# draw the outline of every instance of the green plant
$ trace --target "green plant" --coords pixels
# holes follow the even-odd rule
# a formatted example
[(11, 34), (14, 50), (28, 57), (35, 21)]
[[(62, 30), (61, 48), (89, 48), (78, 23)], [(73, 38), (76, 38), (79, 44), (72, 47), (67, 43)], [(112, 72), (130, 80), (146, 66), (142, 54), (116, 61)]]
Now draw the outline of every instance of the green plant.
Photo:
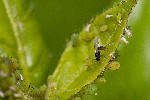
[[(115, 51), (120, 41), (120, 39), (127, 24), (128, 18), (133, 6), (137, 3), (133, 0), (123, 0), (120, 4), (115, 6), (111, 9), (96, 17), (88, 26), (90, 25), (90, 27), (85, 27), (79, 35), (74, 34), (72, 40), (68, 44), (65, 51), (62, 56), (57, 68), (53, 75), (48, 77), (48, 86), (46, 90), (46, 99), (52, 99), (50, 98), (56, 99), (58, 98), (63, 99), (67, 99), (74, 94), (78, 92), (81, 88), (90, 83), (94, 81), (101, 72), (103, 72), (106, 66), (111, 59), (110, 54)], [(27, 11), (20, 6), (25, 2), (12, 1), (10, 2), (7, 0), (3, 0), (4, 5), (8, 16), (8, 22), (3, 23), (5, 28), (2, 28), (5, 33), (1, 35), (1, 40), (6, 39), (9, 41), (5, 42), (2, 41), (1, 47), (3, 50), (4, 54), (11, 56), (16, 57), (22, 70), (21, 72), (24, 78), (23, 84), (31, 85), (29, 84), (31, 83), (38, 88), (46, 77), (44, 73), (49, 73), (47, 72), (49, 62), (48, 61), (50, 54), (47, 52), (46, 47), (42, 41), (39, 34), (36, 33), (38, 32), (37, 23), (32, 19), (32, 15), (29, 19), (30, 10), (32, 9), (27, 10)], [(94, 50), (93, 46), (96, 45), (92, 42), (94, 42), (96, 37), (100, 37), (100, 43), (98, 44), (105, 46), (108, 50), (100, 51), (102, 56), (100, 61), (94, 60)], [(35, 92), (41, 91), (45, 91), (45, 85), (39, 90), (35, 91), (34, 96), (38, 96)], [(13, 35), (9, 33), (14, 33), (14, 36), (8, 38), (8, 35)], [(107, 15), (114, 15), (110, 17), (106, 18)], [(10, 28), (10, 30), (6, 30), (6, 26)], [(2, 18), (7, 18), (4, 14)], [(32, 30), (29, 30), (30, 27), (32, 27)], [(0, 8), (4, 10), (4, 7)], [(28, 92), (28, 89), (24, 90)], [(40, 66), (46, 67), (44, 68)]]

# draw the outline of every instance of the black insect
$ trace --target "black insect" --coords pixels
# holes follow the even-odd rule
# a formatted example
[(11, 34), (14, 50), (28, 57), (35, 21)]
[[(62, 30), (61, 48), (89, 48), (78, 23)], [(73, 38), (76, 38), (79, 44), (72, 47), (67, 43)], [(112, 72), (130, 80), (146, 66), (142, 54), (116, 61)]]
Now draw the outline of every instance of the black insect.
[(99, 42), (99, 38), (97, 36), (94, 41), (95, 54), (96, 60), (99, 61), (100, 61), (100, 55), (101, 57), (100, 53), (102, 53), (99, 51), (104, 50), (107, 48), (104, 46), (100, 46)]
[(96, 51), (95, 54), (96, 60), (99, 61), (100, 61), (100, 51)]
[(97, 61), (100, 61), (100, 58), (101, 54), (100, 56), (101, 52), (99, 51), (104, 50), (107, 48), (103, 46), (100, 46), (96, 48), (95, 52), (95, 56)]

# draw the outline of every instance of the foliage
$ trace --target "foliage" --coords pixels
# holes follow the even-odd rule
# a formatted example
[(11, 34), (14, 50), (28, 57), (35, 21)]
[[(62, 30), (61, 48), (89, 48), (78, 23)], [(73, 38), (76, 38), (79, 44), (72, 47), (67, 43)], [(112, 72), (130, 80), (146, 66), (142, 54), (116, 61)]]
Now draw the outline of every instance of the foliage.
[[(57, 5), (56, 11), (63, 11), (65, 12), (53, 13), (45, 13), (50, 7), (55, 9), (56, 5), (55, 3), (62, 4), (61, 1), (45, 1), (41, 2), (37, 0), (38, 1), (26, 1), (28, 0), (20, 1), (14, 0), (10, 1), (8, 0), (0, 1), (0, 12), (2, 13), (0, 25), (0, 49), (1, 55), (7, 55), (13, 57), (17, 59), (22, 70), (17, 70), (17, 72), (20, 71), (23, 76), (24, 80), (21, 84), (25, 84), (24, 89), (25, 89), (24, 94), (25, 95), (25, 91), (30, 91), (30, 96), (37, 97), (42, 97), (45, 91), (46, 87), (44, 84), (46, 83), (47, 76), (52, 73), (57, 63), (58, 56), (63, 49), (65, 43), (60, 45), (67, 36), (69, 37), (69, 35), (61, 33), (68, 33), (71, 31), (80, 28), (82, 24), (87, 22), (94, 15), (98, 12), (102, 12), (102, 10), (109, 6), (103, 1), (101, 5), (105, 4), (106, 6), (101, 6), (101, 10), (99, 11), (95, 9), (90, 10), (89, 8), (87, 13), (82, 12), (83, 4), (77, 0), (75, 4), (82, 4), (78, 6), (80, 10), (72, 9), (66, 10), (61, 9), (61, 5)], [(48, 87), (46, 97), (49, 98), (49, 93), (52, 98), (68, 98), (75, 93), (77, 93), (84, 86), (94, 81), (100, 73), (99, 68), (102, 72), (108, 63), (110, 59), (108, 56), (111, 52), (114, 52), (119, 42), (120, 37), (126, 25), (126, 22), (128, 18), (128, 13), (130, 13), (130, 10), (124, 9), (128, 11), (119, 13), (117, 13), (123, 9), (116, 8), (115, 10), (112, 9), (105, 12), (99, 16), (96, 16), (96, 20), (90, 21), (91, 25), (88, 31), (85, 26), (78, 36), (76, 33), (68, 44), (59, 62), (58, 66), (53, 75), (48, 77)], [(121, 76), (110, 82), (103, 85), (101, 84), (99, 88), (100, 89), (99, 93), (104, 92), (110, 94), (109, 99), (113, 97), (117, 99), (123, 97), (122, 92), (109, 93), (109, 89), (113, 89), (110, 84), (117, 83), (122, 85), (119, 86), (130, 86), (129, 82), (126, 84), (120, 82), (116, 82), (121, 79), (120, 78), (125, 73), (123, 69), (117, 74), (110, 72), (105, 75), (108, 81), (113, 79), (115, 75)], [(130, 58), (122, 54), (129, 54), (136, 53), (135, 58), (143, 56), (134, 50), (130, 49), (135, 45), (139, 48), (139, 44), (133, 42), (126, 47), (127, 49), (120, 48), (123, 49), (118, 51), (121, 52), (121, 56), (119, 59), (121, 63), (121, 67), (125, 68), (124, 66), (131, 66), (132, 64), (132, 69), (127, 67), (126, 71), (132, 70), (132, 75), (138, 71), (142, 72), (141, 70), (137, 70), (134, 66), (141, 64), (139, 61), (135, 60), (137, 64), (133, 61), (131, 64), (127, 64), (125, 58)], [(106, 58), (106, 59), (103, 65), (101, 60), (105, 57), (101, 57), (100, 66), (98, 66), (97, 62), (94, 58), (94, 53), (93, 42), (98, 35), (101, 39), (100, 44), (105, 46), (109, 49), (101, 52)], [(140, 91), (139, 85), (146, 83), (145, 87), (149, 85), (146, 80), (145, 82), (142, 77), (138, 74), (139, 78), (135, 79), (134, 84), (136, 81), (140, 82), (134, 86), (138, 89), (133, 89), (133, 91)], [(114, 28), (112, 23), (120, 24), (121, 26), (117, 27), (117, 30), (114, 32), (118, 33), (108, 41), (108, 37), (113, 34)], [(72, 13), (68, 13), (68, 11), (74, 11), (74, 12), (82, 21), (77, 24)], [(109, 19), (111, 21), (106, 22), (106, 15), (110, 14), (111, 10), (114, 14), (116, 10), (116, 15)], [(133, 20), (132, 24), (133, 28), (133, 33), (139, 28), (139, 24), (138, 27)], [(66, 62), (71, 62), (74, 66), (78, 65), (79, 66), (68, 69), (70, 65), (62, 65), (68, 63)], [(72, 77), (74, 72), (85, 73), (88, 75), (79, 74), (76, 76), (80, 78)], [(103, 98), (108, 94), (104, 94), (96, 96), (98, 97), (93, 96), (92, 98)], [(91, 1), (87, 1), (88, 6), (94, 5), (95, 1)], [(145, 97), (137, 96), (145, 99), (149, 99), (148, 93), (144, 93)], [(71, 2), (64, 0), (67, 8)], [(138, 41), (137, 40), (142, 34), (138, 34), (139, 36), (133, 38), (134, 41)], [(65, 20), (63, 22), (58, 22), (60, 17)], [(140, 31), (143, 32), (142, 28), (143, 25), (141, 21)], [(113, 43), (115, 40), (115, 45), (108, 46), (108, 44)], [(72, 79), (73, 83), (70, 82), (66, 83), (66, 81)], [(51, 24), (53, 23), (61, 24), (54, 28), (56, 24)], [(120, 92), (121, 87), (115, 88)], [(129, 8), (130, 4), (125, 6), (125, 8)], [(61, 30), (63, 25), (64, 25), (65, 30)], [(128, 97), (128, 89), (125, 97)], [(97, 30), (101, 30), (98, 33), (94, 32)], [(40, 89), (36, 89), (42, 85), (43, 85)], [(70, 94), (65, 91), (70, 90)], [(55, 32), (60, 34), (53, 35)], [(57, 15), (63, 15), (58, 18)], [(103, 32), (107, 34), (108, 35), (103, 35)], [(89, 97), (84, 96), (87, 100)], [(71, 15), (73, 17), (66, 18)], [(132, 76), (129, 80), (133, 80)], [(149, 74), (145, 74), (144, 77), (145, 77)], [(80, 12), (80, 14), (75, 13), (76, 12)], [(136, 48), (136, 50), (142, 50), (137, 48)], [(81, 13), (84, 17), (80, 16)], [(45, 6), (46, 3), (49, 6)], [(65, 13), (70, 15), (64, 15)], [(92, 60), (95, 63), (91, 63)], [(87, 78), (91, 76), (91, 79)], [(137, 81), (142, 79), (143, 81)], [(127, 80), (123, 80), (124, 83)], [(31, 91), (35, 91), (32, 94)], [(121, 23), (119, 22), (124, 19)], [(146, 20), (145, 23), (148, 24)], [(88, 33), (88, 35), (83, 35)], [(140, 45), (142, 45), (142, 40)], [(79, 87), (75, 89), (78, 85)], [(49, 10), (52, 12), (52, 9)], [(81, 19), (84, 18), (84, 21)], [(52, 53), (47, 52), (51, 51)], [(90, 60), (87, 58), (90, 57)], [(127, 52), (130, 50), (131, 52)], [(27, 87), (33, 88), (31, 89)], [(88, 90), (87, 88), (84, 89)]]

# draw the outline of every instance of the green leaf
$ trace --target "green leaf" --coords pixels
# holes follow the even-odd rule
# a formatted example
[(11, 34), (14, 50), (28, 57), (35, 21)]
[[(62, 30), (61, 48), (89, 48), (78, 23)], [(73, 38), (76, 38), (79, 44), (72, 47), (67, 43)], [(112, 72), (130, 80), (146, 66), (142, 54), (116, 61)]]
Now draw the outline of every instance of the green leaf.
[(0, 52), (8, 56), (10, 56), (16, 58), (17, 58), (18, 61), (22, 70), (22, 73), (24, 77), (24, 82), (27, 86), (28, 85), (31, 83), (35, 86), (39, 87), (41, 84), (45, 83), (47, 76), (48, 70), (47, 70), (49, 66), (50, 54), (47, 50), (40, 35), (40, 29), (38, 23), (32, 18), (31, 14), (34, 9), (34, 4), (33, 6), (32, 2), (28, 2), (28, 4), (24, 5), (26, 0), (25, 1), (19, 0), (20, 1), (14, 0), (1, 0), (0, 3), (0, 14), (1, 12), (0, 21)]
[[(78, 92), (81, 88), (88, 84), (89, 84), (95, 80), (100, 73), (104, 70), (106, 65), (107, 65), (111, 58), (110, 55), (111, 53), (115, 52), (116, 49), (118, 45), (123, 34), (124, 29), (126, 26), (128, 21), (129, 15), (130, 14), (132, 9), (135, 5), (136, 4), (136, 0), (123, 0), (122, 2), (110, 9), (104, 12), (100, 15), (96, 16), (95, 20), (91, 23), (86, 26), (80, 33), (79, 36), (75, 35), (73, 36), (72, 41), (69, 42), (66, 48), (54, 73), (52, 77), (51, 75), (48, 81), (48, 87), (46, 97), (46, 99), (55, 99), (59, 98), (64, 100), (69, 98), (74, 94)], [(104, 46), (108, 49), (101, 51), (101, 53), (102, 57), (100, 57), (101, 61), (93, 60), (95, 59), (94, 55), (95, 51), (94, 46), (94, 42), (97, 37), (100, 39), (100, 43), (98, 43), (102, 46)], [(107, 17), (107, 15), (112, 15), (111, 17)]]

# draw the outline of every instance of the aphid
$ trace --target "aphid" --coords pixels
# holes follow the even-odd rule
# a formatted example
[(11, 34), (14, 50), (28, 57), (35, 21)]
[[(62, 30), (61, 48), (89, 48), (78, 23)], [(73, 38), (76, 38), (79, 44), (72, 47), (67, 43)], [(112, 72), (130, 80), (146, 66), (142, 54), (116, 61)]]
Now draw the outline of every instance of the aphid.
[(19, 93), (14, 93), (14, 97), (21, 97), (21, 94)]
[(130, 43), (124, 38), (126, 37), (121, 37), (121, 41), (122, 41), (126, 44)]
[(24, 80), (23, 76), (20, 74), (19, 73), (20, 79), (20, 80)]
[(100, 52), (101, 50), (105, 50), (107, 48), (103, 46), (100, 46), (99, 42), (99, 38), (97, 36), (94, 41), (95, 54), (96, 60), (99, 61), (100, 61)]
[(112, 17), (114, 15), (109, 14), (107, 15), (106, 16), (107, 19)]
[(88, 24), (86, 27), (85, 31), (88, 33), (90, 29), (91, 24)]
[(125, 28), (124, 32), (130, 37), (131, 35), (132, 37), (132, 34), (129, 29)]
[(108, 69), (111, 70), (115, 70), (119, 69), (120, 65), (117, 61), (116, 62), (118, 55), (119, 57), (117, 49), (115, 52), (109, 54), (110, 56), (110, 60), (108, 64)]
[(102, 31), (103, 32), (107, 30), (108, 26), (106, 25), (104, 25), (100, 27), (100, 31)]
[(118, 12), (117, 19), (118, 23), (121, 23), (122, 22), (121, 18), (121, 14), (119, 13)]
[(93, 22), (93, 18), (91, 19), (89, 24), (87, 24), (85, 30), (87, 34), (90, 30), (91, 24)]
[(116, 70), (120, 68), (120, 64), (117, 62), (115, 61), (113, 61), (109, 63), (108, 68), (108, 69), (112, 70)]
[(110, 62), (115, 61), (117, 61), (117, 58), (120, 57), (119, 52), (116, 48), (115, 52), (113, 52), (109, 54), (110, 58)]
[(109, 54), (109, 55), (111, 59), (111, 60), (115, 59), (115, 57), (114, 53), (115, 52)]
[(72, 46), (75, 47), (78, 45), (78, 39), (79, 35), (74, 33), (74, 35), (73, 33), (71, 37), (72, 41)]
[(103, 77), (96, 77), (98, 78), (94, 80), (94, 83), (106, 83), (106, 79)]

